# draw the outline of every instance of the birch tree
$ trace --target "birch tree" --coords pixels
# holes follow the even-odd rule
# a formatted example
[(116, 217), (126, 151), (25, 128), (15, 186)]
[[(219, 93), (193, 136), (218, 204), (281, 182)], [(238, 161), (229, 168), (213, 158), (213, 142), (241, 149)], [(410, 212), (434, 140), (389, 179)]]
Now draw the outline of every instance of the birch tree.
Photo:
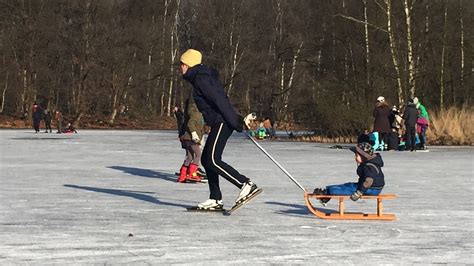
[(408, 72), (408, 87), (411, 99), (415, 96), (415, 70), (416, 70), (414, 57), (413, 54), (412, 25), (411, 24), (412, 17), (413, 7), (415, 0), (409, 4), (410, 0), (404, 0), (403, 3), (406, 20), (406, 28), (407, 34), (406, 38), (407, 46), (407, 50)]
[(391, 55), (392, 56), (392, 60), (395, 70), (396, 75), (396, 79), (398, 87), (397, 94), (399, 103), (403, 103), (403, 89), (400, 66), (397, 52), (395, 36), (394, 35), (394, 31), (392, 25), (392, 4), (391, 0), (384, 0), (384, 1), (386, 5), (385, 11), (387, 18), (387, 30), (389, 38)]
[(448, 0), (445, 1), (444, 11), (444, 15), (443, 32), (442, 44), (441, 61), (439, 78), (440, 90), (439, 96), (440, 104), (440, 108), (444, 110), (444, 99), (445, 95), (444, 72), (445, 58), (446, 48), (447, 28), (448, 3)]
[(179, 46), (178, 32), (179, 14), (179, 10), (180, 0), (176, 0), (177, 5), (174, 17), (174, 23), (172, 24), (172, 28), (170, 32), (170, 56), (171, 60), (170, 67), (170, 76), (168, 94), (168, 100), (166, 108), (167, 110), (167, 116), (171, 116), (171, 107), (172, 103), (173, 89), (175, 74), (175, 66), (176, 58), (178, 54)]

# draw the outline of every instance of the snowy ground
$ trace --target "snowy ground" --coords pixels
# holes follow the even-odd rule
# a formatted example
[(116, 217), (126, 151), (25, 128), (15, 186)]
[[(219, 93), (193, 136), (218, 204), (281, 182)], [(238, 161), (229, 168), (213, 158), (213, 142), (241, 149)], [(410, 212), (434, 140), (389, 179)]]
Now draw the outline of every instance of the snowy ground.
[[(309, 213), (304, 203), (302, 191), (296, 186), (262, 153), (248, 140), (237, 134), (230, 139), (224, 155), (225, 160), (255, 181), (265, 192), (230, 217), (215, 213), (188, 213), (185, 208), (206, 199), (208, 195), (207, 184), (177, 184), (174, 176), (184, 156), (173, 131), (95, 131), (81, 130), (77, 135), (35, 134), (28, 130), (0, 130), (0, 264), (90, 263), (99, 264), (133, 263), (170, 264), (287, 264), (415, 264), (454, 263), (469, 264), (474, 262), (473, 217), (473, 147), (430, 147), (430, 153), (384, 152), (386, 181), (385, 193), (396, 193), (400, 198), (384, 202), (384, 211), (397, 214), (398, 220), (392, 222), (370, 221), (335, 221), (321, 220)], [(326, 144), (261, 141), (261, 145), (281, 163), (303, 186), (311, 190), (315, 187), (353, 180), (355, 167), (352, 154), (347, 150), (328, 149)], [(230, 207), (239, 191), (229, 183), (222, 180), (225, 207)], [(376, 203), (369, 201), (346, 204), (348, 209), (373, 211)]]

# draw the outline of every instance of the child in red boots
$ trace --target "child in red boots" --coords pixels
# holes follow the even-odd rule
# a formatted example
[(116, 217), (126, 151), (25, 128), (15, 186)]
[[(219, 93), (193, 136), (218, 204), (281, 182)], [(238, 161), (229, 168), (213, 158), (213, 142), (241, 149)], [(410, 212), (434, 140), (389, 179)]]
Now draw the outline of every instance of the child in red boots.
[(178, 182), (182, 183), (187, 182), (201, 182), (203, 181), (202, 177), (198, 174), (201, 156), (201, 151), (200, 144), (203, 137), (204, 129), (204, 124), (202, 115), (198, 110), (194, 102), (192, 96), (186, 100), (184, 112), (184, 121), (182, 129), (179, 135), (183, 146), (186, 150), (186, 157), (179, 174)]

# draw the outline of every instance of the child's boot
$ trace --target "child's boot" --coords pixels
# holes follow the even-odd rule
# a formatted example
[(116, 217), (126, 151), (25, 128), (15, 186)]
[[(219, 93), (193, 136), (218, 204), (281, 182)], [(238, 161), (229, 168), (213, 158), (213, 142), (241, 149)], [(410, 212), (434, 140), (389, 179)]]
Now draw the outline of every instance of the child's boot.
[(187, 173), (188, 171), (188, 167), (183, 164), (181, 167), (178, 179), (177, 178), (177, 182), (183, 183), (186, 182)]
[(197, 164), (191, 163), (189, 166), (188, 171), (188, 175), (187, 173), (186, 179), (191, 182), (201, 182), (201, 178), (202, 179), (199, 175), (197, 171), (198, 171), (199, 166)]
[[(318, 195), (327, 195), (327, 193), (325, 189), (319, 188), (315, 188), (315, 191), (314, 189), (313, 194)], [(321, 204), (325, 206), (328, 204), (326, 203), (330, 201), (330, 198), (318, 198), (318, 199), (321, 203)]]

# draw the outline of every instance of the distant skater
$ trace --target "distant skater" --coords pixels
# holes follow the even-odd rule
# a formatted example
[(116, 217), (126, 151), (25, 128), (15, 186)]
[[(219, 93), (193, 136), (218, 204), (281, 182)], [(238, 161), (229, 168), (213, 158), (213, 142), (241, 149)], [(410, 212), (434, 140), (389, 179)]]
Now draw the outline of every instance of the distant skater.
[(418, 116), (418, 111), (415, 104), (413, 99), (409, 99), (409, 101), (406, 107), (402, 118), (405, 120), (405, 142), (406, 150), (415, 151), (416, 149), (416, 123)]
[(34, 127), (35, 133), (41, 132), (40, 131), (40, 123), (42, 119), (43, 115), (43, 110), (35, 101), (32, 108), (32, 109), (33, 129)]
[(55, 113), (55, 117), (57, 129), (57, 133), (59, 134), (62, 133), (62, 126), (63, 116), (61, 112), (60, 111), (56, 111)]
[(52, 118), (51, 114), (49, 110), (45, 110), (44, 113), (45, 129), (45, 133), (48, 133), (48, 129), (50, 134), (51, 133), (52, 133), (51, 123), (52, 119)]

